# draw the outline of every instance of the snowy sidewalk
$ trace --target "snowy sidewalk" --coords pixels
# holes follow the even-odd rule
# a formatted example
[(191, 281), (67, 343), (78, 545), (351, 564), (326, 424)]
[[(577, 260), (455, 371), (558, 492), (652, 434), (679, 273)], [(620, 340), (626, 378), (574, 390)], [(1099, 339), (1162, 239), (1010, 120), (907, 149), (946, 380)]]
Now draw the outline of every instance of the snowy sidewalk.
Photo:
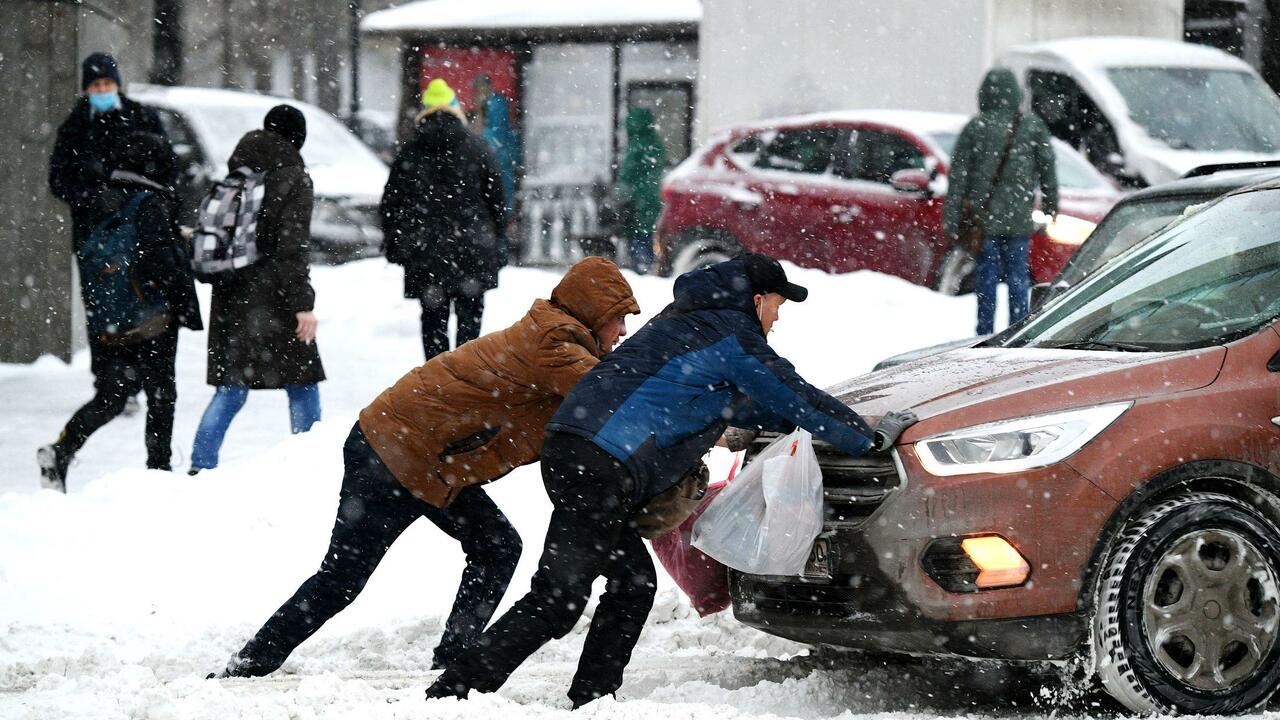
[[(495, 696), (478, 696), (471, 702), (422, 702), (431, 654), (463, 564), (457, 547), (428, 523), (415, 524), (393, 548), (358, 600), (297, 651), (276, 677), (252, 681), (204, 681), (317, 566), (332, 524), (341, 472), (341, 445), (359, 409), (421, 359), (416, 304), (400, 297), (400, 272), (376, 259), (314, 270), (322, 356), (330, 379), (321, 386), (325, 420), (306, 435), (289, 436), (284, 393), (255, 393), (229, 432), (221, 468), (190, 478), (182, 474), (192, 434), (211, 391), (204, 383), (204, 335), (182, 332), (174, 474), (143, 471), (142, 414), (114, 422), (91, 439), (70, 472), (68, 496), (38, 490), (34, 449), (54, 438), (66, 418), (92, 391), (84, 353), (70, 367), (48, 358), (29, 366), (1, 365), (0, 500), (0, 718), (488, 718), (569, 716), (565, 694), (585, 628), (543, 649)], [(832, 717), (896, 711), (966, 712), (967, 700), (934, 698), (927, 673), (854, 666), (833, 671), (804, 656), (803, 647), (739, 626), (728, 613), (701, 621), (663, 576), (658, 599), (617, 703), (606, 700), (573, 717)], [(793, 270), (811, 290), (810, 302), (785, 307), (772, 343), (818, 385), (864, 372), (882, 356), (965, 335), (973, 322), (973, 299), (943, 297), (895, 279), (864, 273), (842, 276)], [(518, 470), (489, 489), (524, 538), (526, 550), (503, 608), (527, 589), (550, 510), (535, 465)], [(558, 273), (509, 268), (488, 298), (485, 332), (509, 325), (558, 281)], [(669, 302), (671, 280), (631, 277), (647, 318)], [(729, 455), (715, 455), (716, 473), (724, 473)]]

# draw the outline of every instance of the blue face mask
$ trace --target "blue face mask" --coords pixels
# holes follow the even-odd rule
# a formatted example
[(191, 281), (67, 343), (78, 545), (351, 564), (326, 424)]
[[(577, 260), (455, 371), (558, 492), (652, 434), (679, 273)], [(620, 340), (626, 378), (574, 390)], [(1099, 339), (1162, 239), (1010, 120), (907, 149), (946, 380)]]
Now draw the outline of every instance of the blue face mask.
[(93, 110), (99, 113), (104, 113), (110, 111), (119, 107), (119, 96), (117, 92), (110, 92), (108, 93), (94, 93), (88, 95), (88, 99)]

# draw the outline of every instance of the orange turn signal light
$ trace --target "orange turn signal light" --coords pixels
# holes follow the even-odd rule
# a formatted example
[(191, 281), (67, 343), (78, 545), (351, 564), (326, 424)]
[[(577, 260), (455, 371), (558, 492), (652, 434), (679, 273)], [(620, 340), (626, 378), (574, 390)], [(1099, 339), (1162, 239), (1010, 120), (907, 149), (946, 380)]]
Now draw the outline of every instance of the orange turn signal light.
[(975, 581), (978, 588), (987, 589), (1020, 585), (1025, 582), (1030, 573), (1030, 566), (1022, 555), (1006, 539), (996, 536), (982, 536), (962, 539), (961, 546), (964, 552), (980, 571)]

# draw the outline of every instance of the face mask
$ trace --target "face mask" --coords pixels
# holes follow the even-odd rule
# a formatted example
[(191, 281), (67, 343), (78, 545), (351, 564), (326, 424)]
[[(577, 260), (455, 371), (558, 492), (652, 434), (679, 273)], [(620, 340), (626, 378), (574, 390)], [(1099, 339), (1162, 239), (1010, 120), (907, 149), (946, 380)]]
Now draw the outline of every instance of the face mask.
[(99, 93), (89, 94), (88, 97), (91, 107), (98, 113), (104, 113), (117, 108), (119, 105), (119, 95), (115, 92)]

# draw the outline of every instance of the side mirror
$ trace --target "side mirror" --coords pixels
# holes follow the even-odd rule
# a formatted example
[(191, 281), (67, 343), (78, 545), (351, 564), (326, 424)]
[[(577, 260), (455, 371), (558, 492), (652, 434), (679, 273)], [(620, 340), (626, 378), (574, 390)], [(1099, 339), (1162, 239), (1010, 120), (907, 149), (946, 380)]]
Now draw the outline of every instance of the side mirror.
[(930, 186), (931, 174), (923, 170), (912, 168), (906, 168), (893, 173), (890, 179), (890, 184), (895, 190), (906, 194), (927, 196), (931, 194)]

